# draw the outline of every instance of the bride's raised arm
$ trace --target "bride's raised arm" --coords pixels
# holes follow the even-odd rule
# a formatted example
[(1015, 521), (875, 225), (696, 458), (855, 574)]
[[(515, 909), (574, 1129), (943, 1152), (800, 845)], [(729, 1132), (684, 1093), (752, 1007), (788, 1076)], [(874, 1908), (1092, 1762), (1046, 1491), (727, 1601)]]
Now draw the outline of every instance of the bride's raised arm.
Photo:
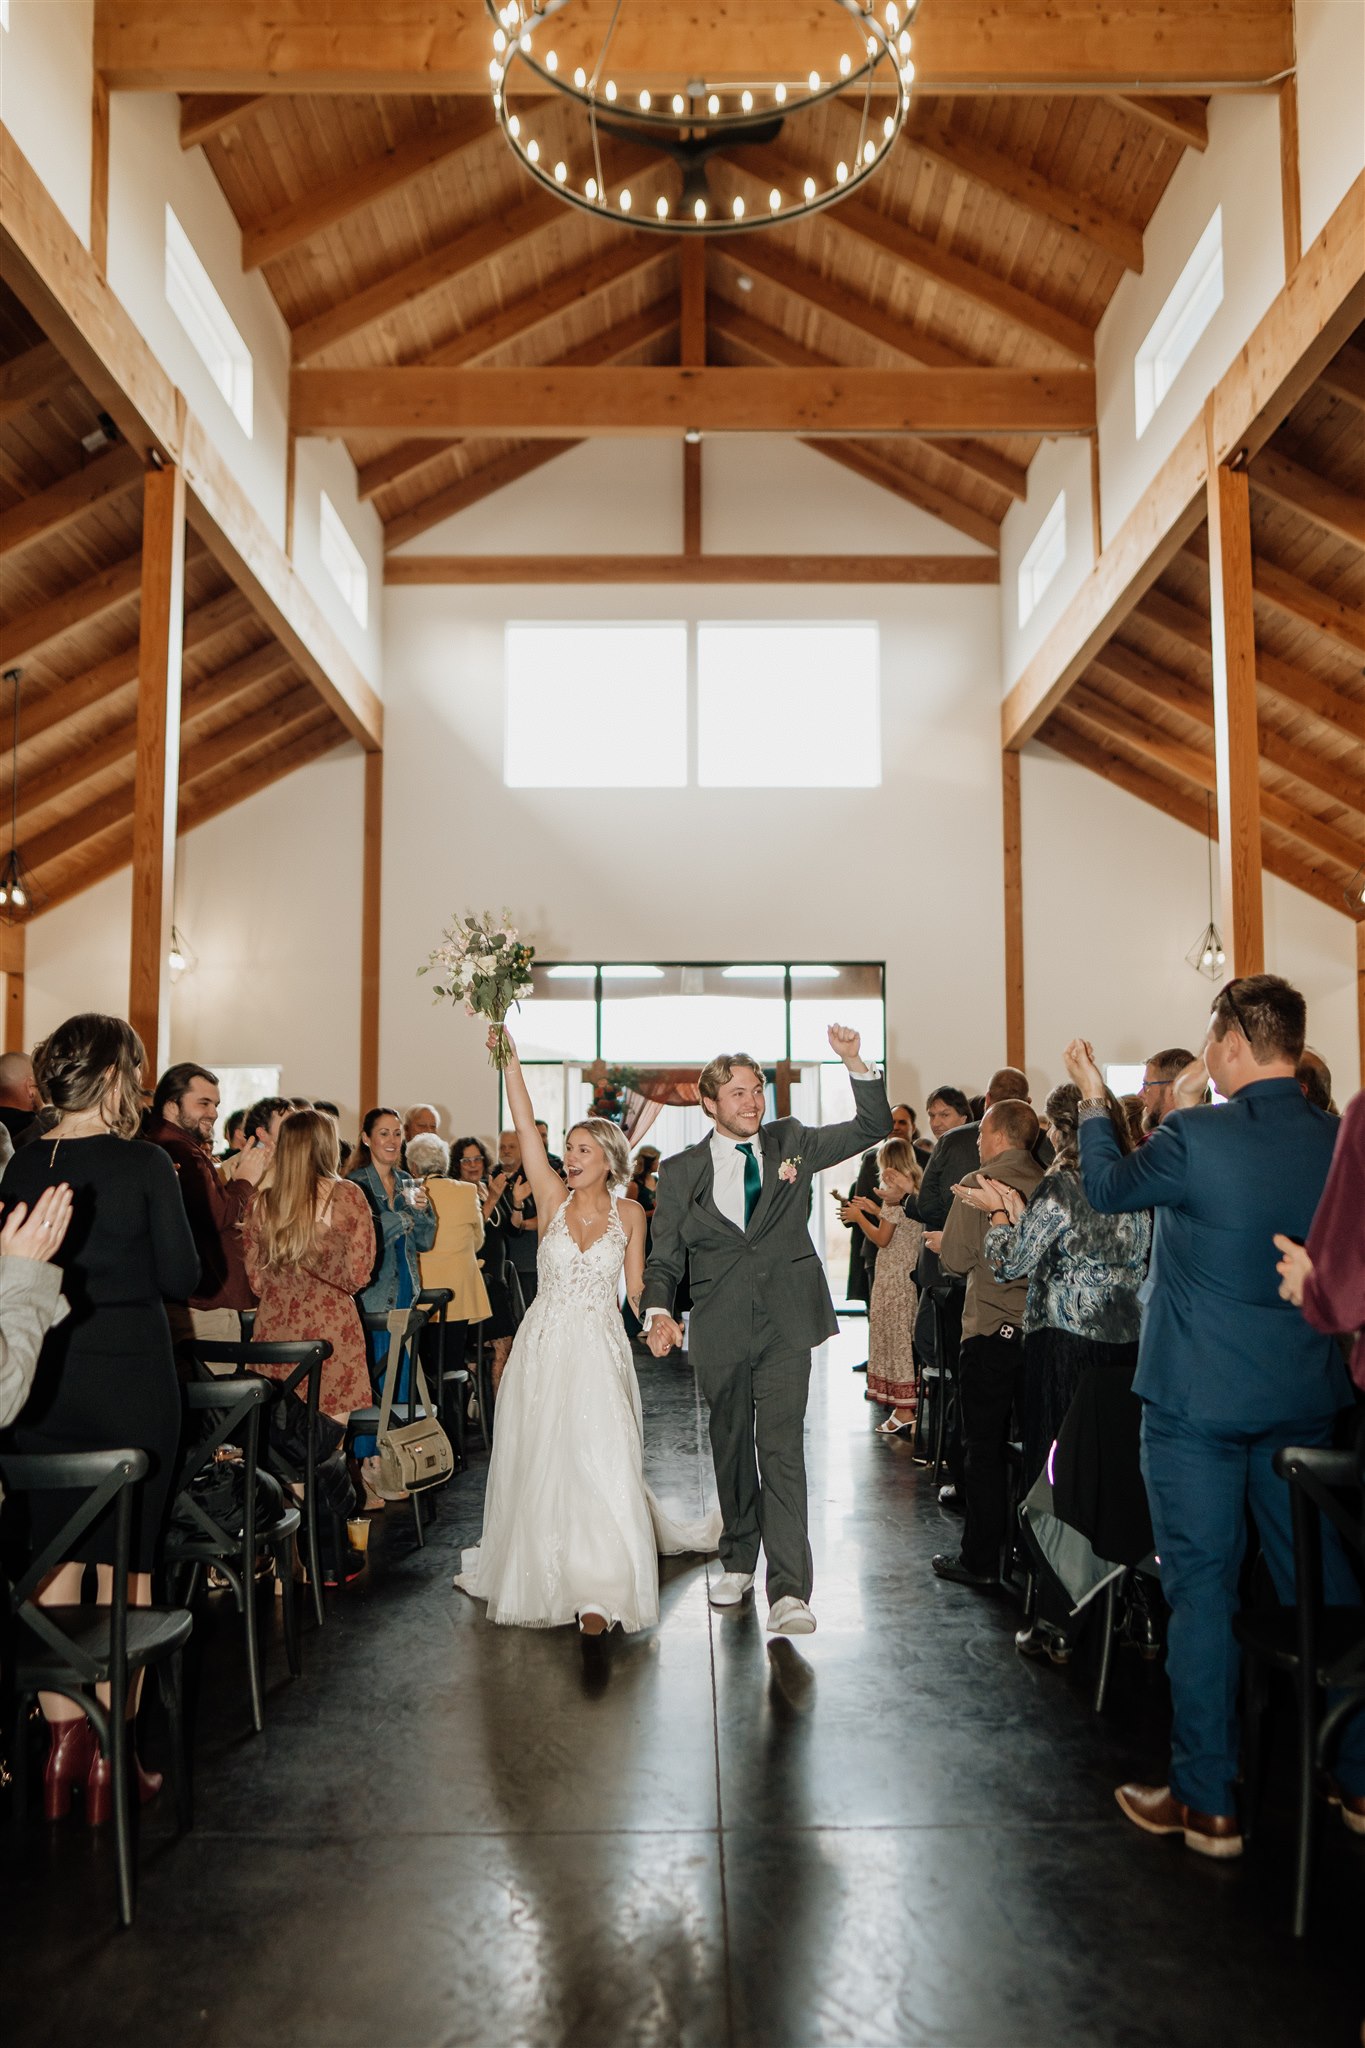
[[(522, 1172), (529, 1182), (542, 1232), (567, 1197), (566, 1187), (549, 1163), (514, 1042), (509, 1034), (505, 1034), (505, 1043), (510, 1057), (504, 1073), (507, 1100), (521, 1149)], [(493, 1051), (497, 1038), (497, 1029), (490, 1026), (488, 1046)]]

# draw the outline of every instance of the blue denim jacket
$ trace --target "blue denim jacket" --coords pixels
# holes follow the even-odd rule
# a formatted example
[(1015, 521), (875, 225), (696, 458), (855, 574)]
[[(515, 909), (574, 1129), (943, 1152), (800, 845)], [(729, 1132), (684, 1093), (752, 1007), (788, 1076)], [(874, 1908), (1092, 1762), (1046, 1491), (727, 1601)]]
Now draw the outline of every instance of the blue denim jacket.
[(417, 1183), (403, 1171), (395, 1169), (393, 1204), (389, 1205), (379, 1173), (371, 1163), (356, 1168), (347, 1176), (362, 1187), (375, 1215), (379, 1240), (379, 1255), (370, 1281), (357, 1297), (364, 1312), (384, 1313), (397, 1306), (399, 1297), (400, 1261), (405, 1261), (410, 1284), (407, 1300), (415, 1301), (421, 1289), (419, 1254), (432, 1248), (438, 1228), (434, 1211), (413, 1209), (409, 1197)]

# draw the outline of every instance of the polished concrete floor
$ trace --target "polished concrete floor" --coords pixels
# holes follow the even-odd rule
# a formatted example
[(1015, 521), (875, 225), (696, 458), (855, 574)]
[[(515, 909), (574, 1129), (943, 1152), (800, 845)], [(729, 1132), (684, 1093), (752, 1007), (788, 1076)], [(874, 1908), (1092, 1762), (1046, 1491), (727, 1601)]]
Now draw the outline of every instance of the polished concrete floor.
[[(1086, 1670), (1025, 1666), (1013, 1650), (1014, 1606), (934, 1580), (928, 1558), (956, 1537), (905, 1445), (871, 1438), (855, 1324), (817, 1362), (808, 1431), (819, 1631), (774, 1668), (758, 1611), (713, 1615), (696, 1562), (666, 1564), (661, 1628), (586, 1659), (573, 1634), (494, 1630), (449, 1581), (457, 1551), (479, 1528), (483, 1459), (450, 1489), (425, 1552), (414, 1549), (408, 1516), (390, 1509), (363, 1581), (331, 1601), (326, 1629), (305, 1635), (305, 1678), (291, 1684), (272, 1639), (267, 1731), (249, 1735), (236, 1640), (225, 1616), (203, 1630), (194, 1834), (177, 1841), (158, 1807), (143, 1830), (139, 1916), (130, 1934), (113, 1933), (109, 1846), (79, 1824), (5, 1826), (0, 2027), (10, 2048), (71, 2048), (77, 2043), (216, 2048), (785, 2048), (1208, 2048), (1318, 2048), (1358, 2042), (1365, 1997), (1365, 1844), (1325, 1828), (1311, 1939), (1300, 1950), (1288, 1936), (1287, 1808), (1275, 1798), (1254, 1856), (1219, 1866), (1129, 1830), (1112, 1802), (1115, 1783), (1161, 1772), (1165, 1699), (1161, 1671), (1124, 1656), (1104, 1721), (1090, 1713)], [(650, 1476), (663, 1497), (696, 1509), (711, 1481), (689, 1374), (643, 1361)]]

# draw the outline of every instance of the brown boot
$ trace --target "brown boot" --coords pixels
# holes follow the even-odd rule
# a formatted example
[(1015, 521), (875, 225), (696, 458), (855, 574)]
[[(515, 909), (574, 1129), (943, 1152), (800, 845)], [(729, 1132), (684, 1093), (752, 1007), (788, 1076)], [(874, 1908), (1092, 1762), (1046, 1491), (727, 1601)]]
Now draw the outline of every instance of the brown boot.
[[(109, 1759), (97, 1747), (90, 1765), (86, 1789), (86, 1817), (88, 1825), (95, 1827), (107, 1824), (112, 1817), (112, 1771)], [(134, 1752), (132, 1759), (136, 1794), (139, 1805), (148, 1805), (161, 1792), (163, 1781), (162, 1773), (146, 1771)]]
[(75, 1718), (50, 1723), (50, 1746), (43, 1773), (43, 1801), (45, 1818), (50, 1821), (62, 1819), (70, 1813), (73, 1789), (78, 1786), (84, 1787), (94, 1758), (97, 1753), (93, 1728), (83, 1713), (78, 1713)]
[(1213, 1815), (1197, 1812), (1175, 1798), (1167, 1786), (1157, 1787), (1129, 1783), (1116, 1789), (1116, 1800), (1125, 1817), (1146, 1832), (1156, 1835), (1182, 1835), (1186, 1846), (1199, 1854), (1220, 1859), (1240, 1856), (1244, 1845), (1236, 1815)]

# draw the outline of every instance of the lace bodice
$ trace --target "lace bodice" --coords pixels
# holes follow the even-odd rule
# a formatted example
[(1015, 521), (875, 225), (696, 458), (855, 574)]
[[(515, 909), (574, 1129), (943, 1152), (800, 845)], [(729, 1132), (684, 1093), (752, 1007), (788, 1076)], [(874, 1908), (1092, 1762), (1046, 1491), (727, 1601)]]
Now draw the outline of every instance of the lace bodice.
[(574, 1241), (567, 1223), (572, 1196), (560, 1207), (544, 1234), (537, 1254), (538, 1301), (554, 1309), (579, 1308), (615, 1311), (627, 1239), (616, 1202), (612, 1202), (611, 1217), (605, 1232), (583, 1252)]

